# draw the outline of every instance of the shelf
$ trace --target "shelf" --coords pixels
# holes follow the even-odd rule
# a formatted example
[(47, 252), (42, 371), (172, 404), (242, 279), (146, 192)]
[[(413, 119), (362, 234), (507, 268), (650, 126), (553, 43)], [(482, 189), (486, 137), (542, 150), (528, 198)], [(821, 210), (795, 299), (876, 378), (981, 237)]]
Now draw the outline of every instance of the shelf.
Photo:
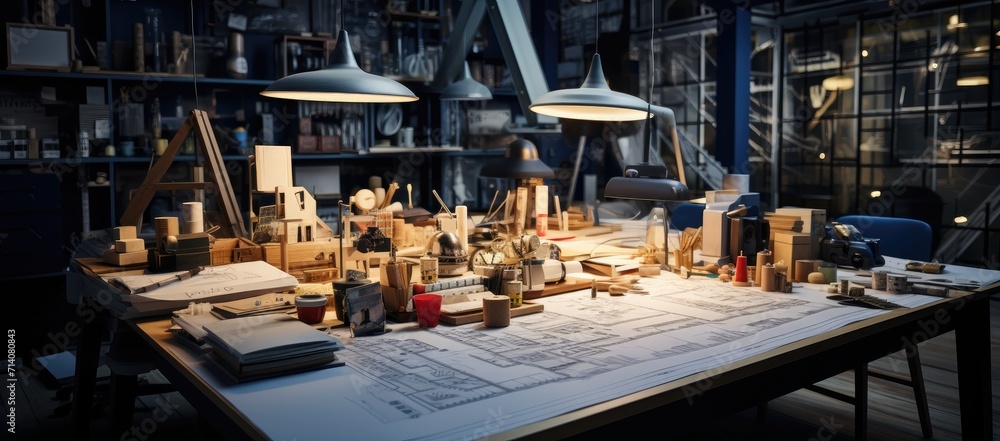
[(155, 80), (165, 82), (190, 83), (195, 81), (204, 84), (238, 85), (257, 86), (268, 86), (275, 80), (263, 79), (243, 79), (221, 78), (195, 77), (188, 75), (146, 72), (108, 71), (100, 71), (92, 73), (85, 72), (81, 73), (48, 71), (28, 71), (0, 70), (0, 77), (25, 77), (93, 80), (143, 81)]
[[(135, 157), (91, 157), (83, 158), (75, 157), (52, 159), (54, 158), (20, 159), (8, 159), (0, 160), (0, 165), (8, 164), (11, 165), (26, 165), (42, 163), (69, 164), (97, 164), (120, 163), (148, 163), (151, 158), (134, 156)], [(246, 156), (238, 155), (223, 155), (223, 161), (244, 161), (248, 159)], [(194, 162), (196, 158), (192, 155), (179, 155), (174, 158), (174, 162)], [(308, 157), (308, 155), (303, 156)]]

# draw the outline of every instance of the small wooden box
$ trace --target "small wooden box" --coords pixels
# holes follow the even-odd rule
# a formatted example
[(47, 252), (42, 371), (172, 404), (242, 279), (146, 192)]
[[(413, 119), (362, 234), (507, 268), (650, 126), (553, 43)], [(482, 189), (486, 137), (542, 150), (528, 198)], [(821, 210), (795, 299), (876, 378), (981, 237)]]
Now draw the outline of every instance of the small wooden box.
[(298, 135), (312, 135), (312, 118), (308, 117), (299, 117), (298, 120)]
[(261, 246), (247, 239), (241, 238), (218, 238), (215, 242), (211, 250), (211, 265), (218, 265), (254, 261), (258, 261), (263, 259), (263, 250)]
[(773, 261), (775, 263), (782, 261), (787, 265), (788, 280), (799, 280), (795, 273), (795, 261), (802, 260), (811, 259), (811, 234), (786, 231), (777, 231), (774, 238)]
[(319, 136), (319, 151), (322, 153), (339, 153), (341, 150), (341, 137), (334, 135), (328, 136)]
[(299, 135), (297, 141), (297, 153), (320, 153), (319, 148), (319, 137), (312, 135)]

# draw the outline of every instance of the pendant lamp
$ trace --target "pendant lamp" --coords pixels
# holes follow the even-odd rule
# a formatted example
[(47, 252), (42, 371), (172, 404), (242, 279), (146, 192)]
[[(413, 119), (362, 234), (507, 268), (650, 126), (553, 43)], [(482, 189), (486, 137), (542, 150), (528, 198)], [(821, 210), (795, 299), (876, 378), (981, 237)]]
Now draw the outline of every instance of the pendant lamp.
[(388, 103), (411, 102), (418, 99), (409, 88), (393, 80), (364, 72), (358, 65), (354, 57), (346, 30), (341, 29), (336, 46), (331, 55), (331, 64), (322, 69), (294, 74), (276, 80), (260, 94), (272, 98), (312, 101), (359, 103)]
[(541, 114), (561, 118), (600, 121), (634, 121), (648, 119), (647, 103), (640, 98), (611, 90), (607, 84), (603, 71), (600, 55), (595, 53), (588, 75), (580, 88), (551, 91), (537, 98), (529, 107), (532, 111)]
[(462, 77), (458, 80), (454, 82), (441, 91), (440, 99), (447, 101), (462, 101), (485, 100), (493, 100), (492, 92), (486, 86), (474, 80), (471, 76), (469, 65), (466, 60), (464, 63), (464, 71)]

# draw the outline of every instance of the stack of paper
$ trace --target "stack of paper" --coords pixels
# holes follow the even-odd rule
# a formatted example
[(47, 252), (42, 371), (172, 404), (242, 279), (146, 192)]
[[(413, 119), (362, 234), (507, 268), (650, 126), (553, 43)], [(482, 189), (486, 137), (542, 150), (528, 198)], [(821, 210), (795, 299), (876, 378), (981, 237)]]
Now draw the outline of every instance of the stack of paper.
[(263, 261), (254, 261), (207, 267), (196, 275), (184, 280), (180, 280), (142, 293), (132, 293), (134, 288), (150, 286), (166, 278), (177, 278), (175, 273), (132, 275), (118, 276), (113, 284), (109, 281), (110, 291), (114, 294), (107, 305), (119, 318), (129, 318), (167, 314), (184, 307), (193, 302), (225, 302), (294, 289), (298, 283), (296, 278)]
[(236, 382), (240, 382), (314, 369), (340, 366), (344, 363), (336, 359), (335, 352), (344, 348), (340, 340), (301, 322), (285, 314), (269, 314), (215, 321), (204, 325), (205, 340), (212, 348), (209, 358)]

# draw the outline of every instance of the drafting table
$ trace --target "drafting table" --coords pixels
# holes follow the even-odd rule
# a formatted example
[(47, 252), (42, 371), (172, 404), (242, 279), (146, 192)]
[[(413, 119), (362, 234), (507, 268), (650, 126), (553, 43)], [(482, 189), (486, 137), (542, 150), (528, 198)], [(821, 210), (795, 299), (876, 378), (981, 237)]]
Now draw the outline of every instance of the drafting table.
[[(509, 328), (487, 329), (480, 323), (426, 330), (409, 323), (394, 325), (394, 333), (345, 342), (347, 366), (242, 384), (227, 383), (197, 353), (168, 333), (169, 318), (132, 319), (128, 325), (155, 350), (158, 367), (195, 407), (233, 439), (357, 439), (366, 434), (373, 439), (460, 439), (489, 437), (493, 439), (546, 439), (630, 433), (637, 427), (651, 427), (668, 437), (674, 428), (695, 427), (717, 417), (749, 408), (903, 349), (905, 345), (956, 330), (962, 439), (992, 439), (990, 376), (989, 296), (1000, 291), (1000, 272), (967, 268), (965, 274), (992, 281), (987, 287), (950, 298), (911, 296), (893, 298), (908, 308), (894, 310), (830, 309), (822, 305), (826, 285), (796, 284), (796, 294), (763, 293), (753, 288), (719, 288), (720, 282), (706, 278), (683, 280), (671, 273), (662, 274), (647, 298), (601, 296), (599, 311), (621, 320), (595, 323), (606, 338), (619, 338), (614, 350), (600, 343), (567, 340), (596, 333), (580, 327), (581, 320), (562, 313), (591, 300), (589, 290), (538, 299), (547, 305), (545, 312), (513, 318)], [(696, 309), (738, 323), (742, 319), (731, 303), (742, 301), (763, 314), (748, 317), (742, 328), (688, 334), (690, 341), (666, 343), (678, 339), (676, 321), (690, 320)], [(826, 316), (789, 334), (787, 310)], [(661, 320), (627, 304), (667, 303), (657, 309), (679, 316)], [(617, 331), (625, 321), (655, 320), (648, 326)], [(524, 375), (505, 377), (506, 369), (526, 369)], [(747, 289), (742, 297), (724, 293), (730, 289)], [(415, 412), (419, 417), (402, 418), (396, 412)], [(704, 290), (691, 290), (691, 283), (703, 284)], [(527, 399), (544, 394), (544, 403)], [(513, 334), (520, 345), (501, 335)], [(469, 369), (477, 362), (486, 370)], [(559, 320), (558, 326), (546, 326), (550, 320)], [(435, 383), (445, 376), (447, 387)], [(528, 352), (528, 343), (541, 347)]]

